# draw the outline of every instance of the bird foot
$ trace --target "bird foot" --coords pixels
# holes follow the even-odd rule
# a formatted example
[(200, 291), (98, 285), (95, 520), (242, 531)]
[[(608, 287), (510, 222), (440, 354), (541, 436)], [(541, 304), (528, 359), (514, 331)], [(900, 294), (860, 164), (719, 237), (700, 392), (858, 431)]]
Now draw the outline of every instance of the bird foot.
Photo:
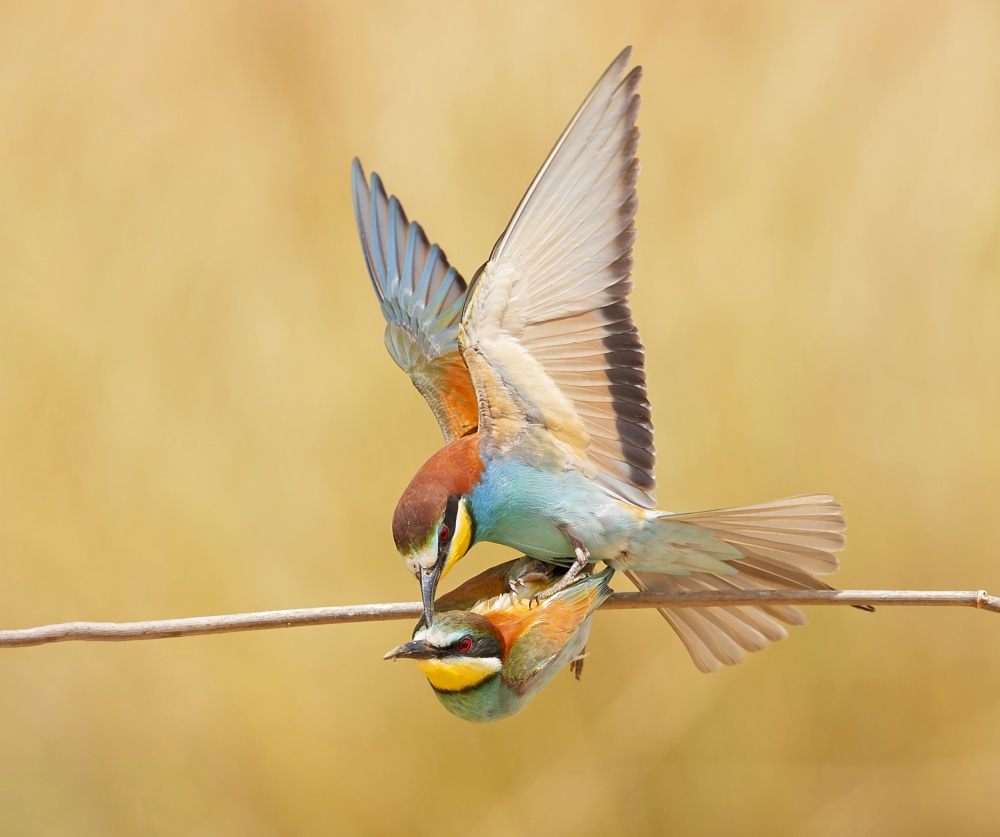
[(557, 594), (571, 585), (590, 562), (590, 554), (586, 547), (569, 533), (564, 531), (575, 551), (575, 560), (560, 579), (545, 590), (535, 595), (532, 599), (532, 604), (536, 604)]
[[(537, 571), (533, 571), (520, 576), (507, 582), (511, 593), (517, 593), (531, 586), (546, 582), (548, 578), (546, 572)], [(519, 594), (524, 596), (523, 592)]]
[(575, 675), (575, 679), (579, 681), (581, 678), (585, 659), (587, 656), (586, 647), (584, 647), (579, 654), (570, 660), (569, 667), (571, 672)]

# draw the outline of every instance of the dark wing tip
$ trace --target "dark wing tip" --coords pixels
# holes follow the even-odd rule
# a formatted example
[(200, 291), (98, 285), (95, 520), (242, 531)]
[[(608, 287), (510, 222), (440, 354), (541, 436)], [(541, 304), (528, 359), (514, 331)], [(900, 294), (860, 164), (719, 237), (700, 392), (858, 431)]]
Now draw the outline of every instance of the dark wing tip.
[[(617, 66), (623, 69), (626, 66), (630, 59), (633, 51), (633, 45), (626, 45), (615, 58), (609, 66), (609, 71)], [(619, 73), (622, 71), (619, 68)]]

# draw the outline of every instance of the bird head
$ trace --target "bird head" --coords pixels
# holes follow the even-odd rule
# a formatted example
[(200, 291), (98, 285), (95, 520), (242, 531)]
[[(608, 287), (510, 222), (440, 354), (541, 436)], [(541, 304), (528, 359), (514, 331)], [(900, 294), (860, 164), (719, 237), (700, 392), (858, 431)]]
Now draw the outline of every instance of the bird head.
[(394, 541), (407, 569), (416, 576), (420, 582), (426, 622), (429, 626), (433, 620), (433, 601), (439, 581), (467, 552), (475, 541), (476, 527), (469, 496), (482, 470), (475, 437), (465, 437), (440, 450), (420, 469), (403, 494), (394, 513), (392, 526)]
[(480, 573), (437, 601), (438, 614), (430, 625), (421, 619), (414, 630), (413, 640), (386, 653), (385, 659), (413, 659), (428, 678), (439, 700), (449, 712), (469, 721), (480, 723), (499, 720), (519, 712), (566, 664), (579, 660), (587, 642), (592, 613), (612, 592), (607, 583), (613, 571), (609, 568), (597, 574), (584, 576), (554, 595), (534, 605), (533, 597), (561, 574), (557, 568), (525, 557)]
[(467, 611), (451, 611), (439, 614), (433, 624), (420, 626), (410, 641), (385, 654), (384, 659), (413, 659), (427, 677), (435, 691), (442, 693), (456, 693), (479, 688), (499, 675), (503, 665), (504, 639), (490, 621), (481, 615)]

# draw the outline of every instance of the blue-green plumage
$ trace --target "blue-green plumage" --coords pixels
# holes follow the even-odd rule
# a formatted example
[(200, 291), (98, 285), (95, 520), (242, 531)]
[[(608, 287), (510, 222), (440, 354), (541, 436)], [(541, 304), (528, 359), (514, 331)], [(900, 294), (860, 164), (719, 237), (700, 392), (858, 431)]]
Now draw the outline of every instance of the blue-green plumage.
[(630, 535), (634, 534), (636, 520), (625, 507), (575, 468), (551, 468), (542, 449), (535, 458), (525, 446), (502, 456), (483, 459), (484, 468), (479, 482), (468, 496), (476, 526), (476, 541), (497, 542), (526, 552), (536, 558), (562, 564), (572, 563), (574, 551), (566, 533), (571, 532), (586, 543), (594, 559), (611, 559), (627, 545)]
[(586, 544), (591, 559), (605, 561), (615, 569), (684, 575), (703, 570), (729, 575), (737, 570), (726, 562), (744, 557), (734, 546), (719, 539), (713, 530), (676, 519), (668, 513), (641, 509), (611, 496), (577, 468), (552, 469), (543, 452), (536, 458), (537, 466), (531, 462), (533, 449), (528, 442), (502, 456), (484, 459), (482, 476), (469, 497), (476, 528), (476, 541), (491, 541), (519, 549), (539, 559), (563, 565), (572, 564), (574, 548), (567, 534)]

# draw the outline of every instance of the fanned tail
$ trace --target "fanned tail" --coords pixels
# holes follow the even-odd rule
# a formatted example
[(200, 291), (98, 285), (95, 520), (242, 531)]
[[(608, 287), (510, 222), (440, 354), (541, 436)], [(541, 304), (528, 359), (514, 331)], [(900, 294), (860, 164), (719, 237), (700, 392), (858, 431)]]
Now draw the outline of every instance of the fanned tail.
[[(835, 572), (839, 564), (835, 553), (844, 547), (846, 524), (842, 508), (830, 495), (800, 495), (766, 503), (702, 512), (662, 516), (665, 534), (686, 533), (675, 553), (674, 569), (657, 572), (630, 570), (625, 573), (642, 590), (671, 593), (700, 591), (833, 589), (818, 577)], [(795, 607), (784, 605), (751, 606), (659, 609), (663, 616), (680, 637), (699, 670), (706, 672), (741, 662), (747, 654), (788, 636), (785, 625), (804, 625), (807, 617)], [(676, 527), (678, 523), (698, 527), (691, 533), (687, 525)], [(640, 561), (646, 571), (650, 564)]]

